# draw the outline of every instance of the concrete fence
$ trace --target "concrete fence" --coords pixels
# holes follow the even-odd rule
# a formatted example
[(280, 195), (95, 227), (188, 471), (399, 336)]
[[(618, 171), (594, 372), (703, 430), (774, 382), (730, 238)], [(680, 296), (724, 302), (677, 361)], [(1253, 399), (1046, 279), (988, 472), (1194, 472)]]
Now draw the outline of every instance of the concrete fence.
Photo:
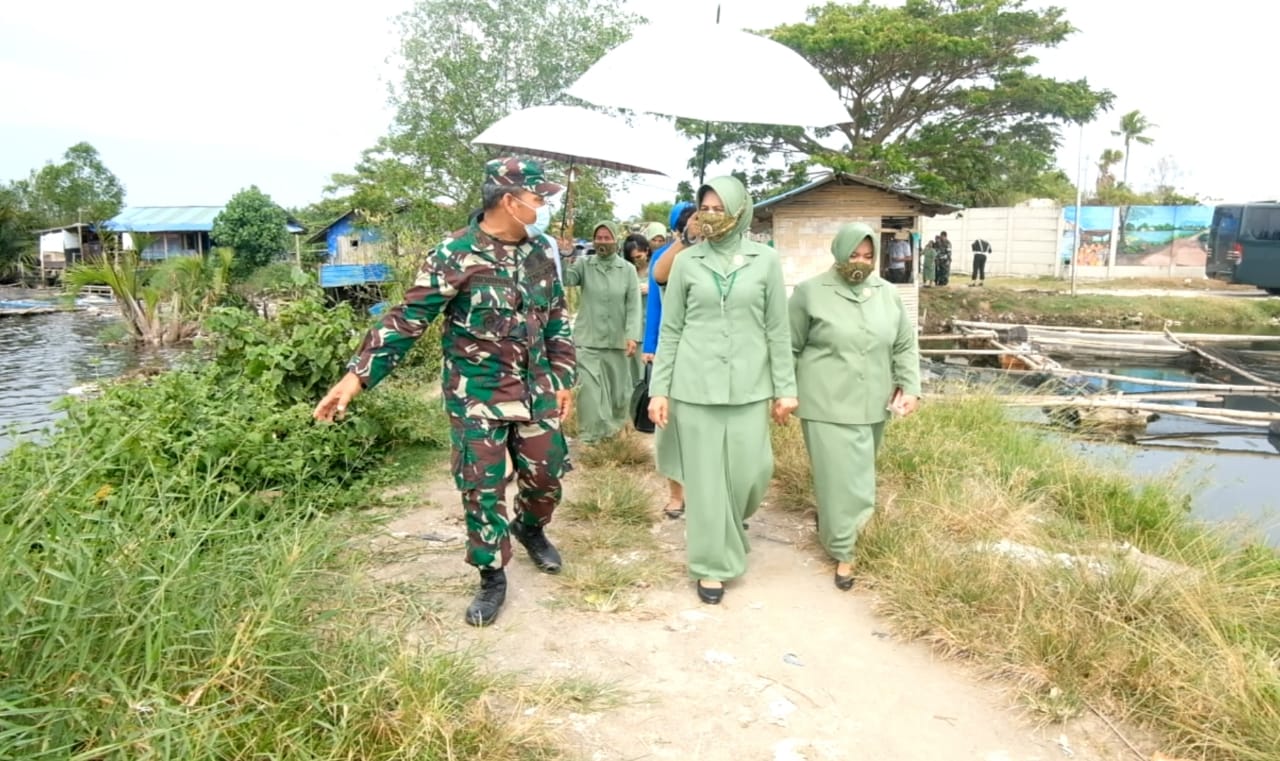
[(1212, 216), (1212, 207), (1196, 206), (1081, 207), (1080, 246), (1075, 245), (1075, 207), (1045, 202), (1033, 202), (1015, 207), (975, 208), (949, 215), (923, 219), (922, 243), (945, 231), (952, 243), (954, 271), (969, 272), (972, 262), (972, 241), (986, 239), (993, 247), (986, 266), (988, 276), (1068, 276), (1074, 259), (1078, 278), (1101, 279), (1124, 277), (1204, 277), (1207, 233)]

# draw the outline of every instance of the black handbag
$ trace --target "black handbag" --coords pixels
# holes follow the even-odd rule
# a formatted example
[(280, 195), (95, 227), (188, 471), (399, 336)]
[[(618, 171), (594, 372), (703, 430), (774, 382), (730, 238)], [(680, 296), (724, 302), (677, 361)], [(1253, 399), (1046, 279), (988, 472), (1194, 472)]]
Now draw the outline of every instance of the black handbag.
[(638, 380), (634, 388), (631, 401), (633, 425), (638, 432), (653, 434), (655, 430), (655, 425), (650, 418), (648, 410), (650, 400), (649, 389), (652, 367), (652, 362), (645, 362), (644, 367), (644, 373), (642, 378)]

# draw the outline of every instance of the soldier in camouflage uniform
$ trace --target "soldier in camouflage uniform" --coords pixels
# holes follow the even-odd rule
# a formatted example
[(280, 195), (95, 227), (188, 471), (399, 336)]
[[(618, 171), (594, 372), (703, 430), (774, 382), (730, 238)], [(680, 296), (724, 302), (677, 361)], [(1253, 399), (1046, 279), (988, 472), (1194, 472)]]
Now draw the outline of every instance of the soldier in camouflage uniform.
[[(314, 416), (324, 421), (343, 414), (352, 397), (384, 379), (438, 315), (445, 315), (443, 393), (451, 423), (452, 471), (465, 508), (468, 533), (467, 562), (480, 569), (481, 587), (466, 613), (466, 622), (479, 627), (493, 622), (506, 598), (505, 567), (511, 556), (510, 534), (522, 543), (539, 569), (552, 574), (560, 570), (561, 558), (543, 532), (561, 498), (561, 478), (571, 467), (560, 422), (570, 414), (576, 362), (563, 290), (542, 234), (549, 214), (545, 199), (563, 188), (546, 180), (538, 163), (508, 157), (487, 163), (483, 213), (447, 238), (424, 263), (403, 304), (391, 309), (364, 339), (345, 376), (318, 405)], [(514, 517), (508, 519), (505, 502), (507, 455), (514, 461), (518, 486)]]

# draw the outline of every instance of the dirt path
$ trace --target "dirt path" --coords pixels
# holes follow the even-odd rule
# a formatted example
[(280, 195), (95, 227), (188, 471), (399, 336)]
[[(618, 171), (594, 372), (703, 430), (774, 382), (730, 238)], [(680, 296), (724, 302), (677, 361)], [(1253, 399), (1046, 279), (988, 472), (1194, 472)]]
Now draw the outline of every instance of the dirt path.
[[(398, 517), (374, 543), (397, 558), (376, 574), (387, 581), (429, 579), (441, 608), (441, 623), (421, 633), (449, 647), (483, 647), (492, 666), (536, 677), (575, 677), (617, 685), (623, 704), (603, 712), (558, 716), (566, 744), (590, 761), (657, 759), (748, 761), (1045, 761), (1070, 758), (1082, 761), (1117, 761), (1135, 758), (1100, 723), (1086, 722), (1040, 730), (1023, 720), (1011, 696), (998, 684), (980, 679), (960, 664), (941, 661), (923, 644), (897, 642), (873, 611), (875, 593), (861, 586), (846, 594), (833, 588), (830, 568), (814, 548), (812, 527), (796, 515), (765, 506), (750, 523), (752, 551), (748, 575), (729, 586), (722, 606), (702, 606), (682, 573), (674, 572), (666, 583), (644, 591), (639, 605), (625, 612), (597, 613), (566, 605), (560, 580), (537, 572), (520, 549), (508, 571), (510, 590), (502, 615), (490, 629), (474, 630), (462, 623), (462, 612), (473, 591), (475, 575), (461, 560), (463, 528), (452, 482), (441, 467), (429, 481), (415, 488), (423, 505)], [(654, 527), (663, 554), (678, 568), (683, 564), (683, 521), (660, 520)], [(571, 475), (565, 499), (572, 500), (583, 474)], [(658, 517), (662, 492), (654, 480), (654, 515)], [(556, 523), (547, 532), (555, 540)]]
[(1139, 263), (1143, 266), (1169, 265), (1172, 256), (1177, 266), (1204, 266), (1206, 259), (1206, 253), (1199, 243), (1197, 236), (1190, 236), (1176, 239), (1170, 244), (1142, 256)]

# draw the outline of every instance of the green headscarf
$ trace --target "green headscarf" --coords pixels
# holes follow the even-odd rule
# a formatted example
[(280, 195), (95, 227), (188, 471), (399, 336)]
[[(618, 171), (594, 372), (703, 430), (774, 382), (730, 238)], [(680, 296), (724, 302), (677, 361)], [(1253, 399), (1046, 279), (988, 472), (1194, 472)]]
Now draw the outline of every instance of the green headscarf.
[(742, 249), (746, 234), (750, 229), (753, 217), (754, 204), (742, 183), (731, 175), (712, 179), (699, 189), (696, 196), (699, 204), (709, 190), (714, 190), (721, 199), (727, 214), (735, 218), (736, 222), (731, 232), (718, 242), (706, 240), (700, 241), (718, 254), (731, 255), (739, 253)]
[(621, 233), (621, 227), (616, 223), (612, 221), (601, 221), (592, 228), (592, 233), (593, 241), (596, 232), (602, 227), (608, 229), (612, 235), (614, 239), (612, 250), (607, 253), (603, 253), (597, 247), (596, 252), (597, 257), (607, 258), (616, 254), (621, 250), (624, 239)]
[(865, 280), (858, 284), (851, 283), (855, 288), (865, 284), (875, 277), (880, 264), (880, 238), (870, 226), (864, 223), (847, 223), (840, 227), (831, 245), (831, 250), (837, 271), (848, 262), (854, 251), (864, 239), (871, 238), (873, 250), (873, 267), (872, 274)]
[(667, 230), (665, 226), (657, 222), (651, 222), (644, 227), (641, 234), (648, 240), (658, 237), (667, 238)]

